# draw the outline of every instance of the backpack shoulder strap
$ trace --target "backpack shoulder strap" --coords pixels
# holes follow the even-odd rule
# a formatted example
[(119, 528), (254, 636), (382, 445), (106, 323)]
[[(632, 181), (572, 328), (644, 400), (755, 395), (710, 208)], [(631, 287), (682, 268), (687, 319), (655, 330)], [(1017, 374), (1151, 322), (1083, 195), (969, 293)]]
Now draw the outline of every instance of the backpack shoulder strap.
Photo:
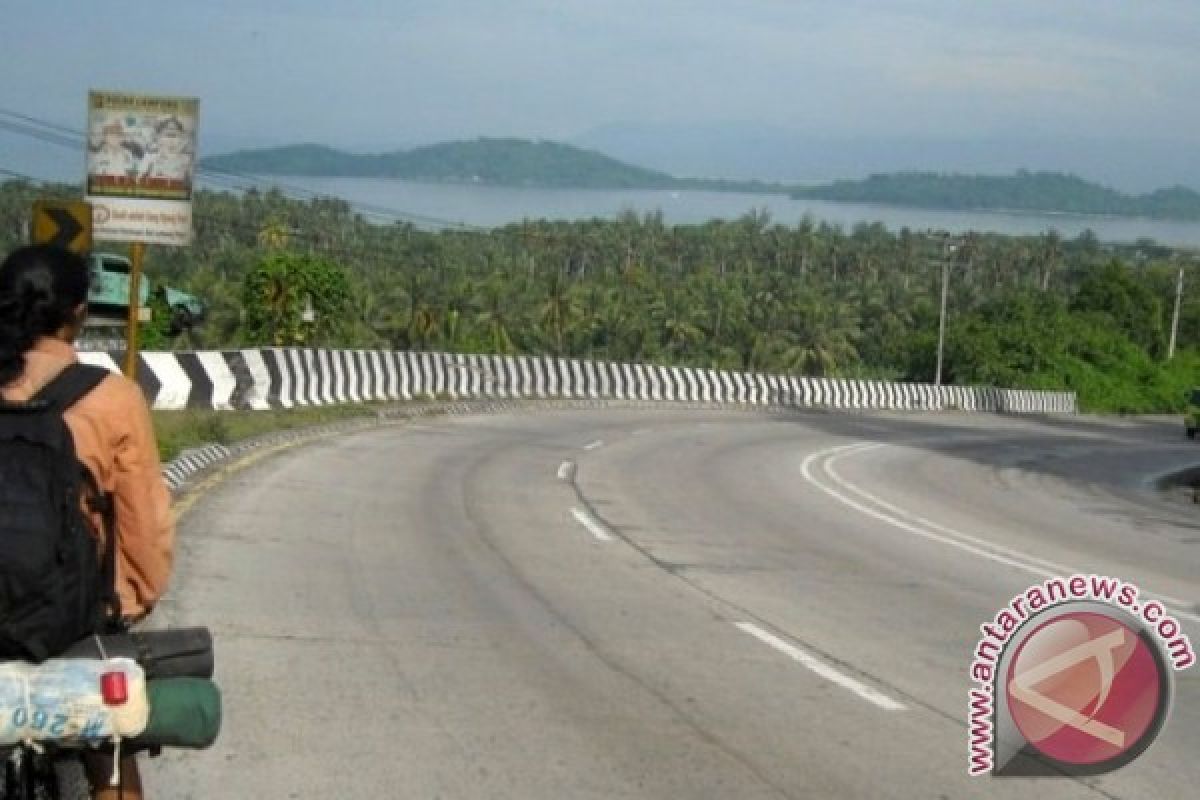
[[(102, 572), (103, 599), (107, 605), (111, 620), (119, 620), (121, 615), (119, 596), (116, 589), (116, 537), (115, 502), (110, 492), (105, 492), (87, 466), (80, 462), (80, 471), (89, 510), (101, 514), (103, 529), (100, 533), (103, 539)], [(32, 398), (33, 402), (41, 403), (61, 413), (70, 407), (99, 384), (111, 372), (105, 368), (76, 362), (67, 366)]]
[(111, 372), (102, 367), (73, 362), (64, 369), (32, 398), (33, 401), (43, 403), (60, 412), (65, 411), (99, 384)]

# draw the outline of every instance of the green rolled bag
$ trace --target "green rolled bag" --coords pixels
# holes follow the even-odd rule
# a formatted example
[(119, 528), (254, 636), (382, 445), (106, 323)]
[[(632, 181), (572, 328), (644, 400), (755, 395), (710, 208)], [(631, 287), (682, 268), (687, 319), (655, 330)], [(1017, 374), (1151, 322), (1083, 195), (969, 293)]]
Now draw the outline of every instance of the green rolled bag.
[(214, 743), (220, 731), (222, 716), (221, 694), (213, 680), (193, 677), (173, 677), (146, 681), (149, 706), (149, 719), (144, 731), (126, 743), (131, 750), (151, 749), (163, 747), (194, 749), (205, 749)]

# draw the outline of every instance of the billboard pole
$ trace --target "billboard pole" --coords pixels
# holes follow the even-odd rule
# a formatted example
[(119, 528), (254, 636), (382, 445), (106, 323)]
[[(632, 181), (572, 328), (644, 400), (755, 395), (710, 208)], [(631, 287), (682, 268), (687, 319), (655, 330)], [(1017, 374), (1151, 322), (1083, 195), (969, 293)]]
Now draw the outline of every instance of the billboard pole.
[(140, 320), (140, 287), (145, 249), (145, 242), (136, 241), (131, 244), (131, 266), (129, 278), (129, 290), (126, 349), (124, 368), (125, 377), (136, 381), (137, 371), (138, 336)]

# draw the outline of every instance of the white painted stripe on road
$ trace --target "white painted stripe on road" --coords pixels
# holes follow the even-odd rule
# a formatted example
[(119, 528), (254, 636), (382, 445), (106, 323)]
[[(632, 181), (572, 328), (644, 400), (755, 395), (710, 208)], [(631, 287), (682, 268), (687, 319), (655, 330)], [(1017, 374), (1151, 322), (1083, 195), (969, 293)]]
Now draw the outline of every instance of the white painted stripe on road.
[[(859, 443), (836, 447), (810, 454), (801, 464), (802, 475), (812, 485), (851, 508), (914, 535), (959, 549), (985, 559), (1012, 567), (1043, 579), (1089, 572), (1041, 558), (935, 523), (892, 504), (843, 479), (833, 468), (833, 463), (843, 457), (885, 447), (884, 443)], [(811, 471), (813, 462), (823, 458), (827, 459), (821, 466), (825, 477), (844, 490), (893, 513), (888, 513), (870, 507), (816, 480)], [(1189, 604), (1185, 601), (1155, 592), (1148, 592), (1170, 607), (1171, 613), (1200, 623), (1200, 615), (1188, 610)], [(901, 517), (907, 517), (911, 523)]]
[(741, 630), (791, 658), (819, 676), (835, 684), (852, 692), (861, 698), (886, 711), (907, 711), (906, 706), (877, 690), (841, 672), (814, 656), (752, 623), (739, 622), (734, 624)]
[[(1055, 577), (1054, 573), (947, 536), (940, 535), (908, 523), (891, 515), (875, 510), (834, 489), (828, 487), (817, 481), (813, 476), (811, 470), (812, 463), (816, 460), (837, 451), (853, 448), (860, 450), (864, 450), (883, 445), (850, 445), (812, 454), (805, 459), (801, 466), (801, 473), (809, 483), (846, 505), (861, 513), (892, 525), (914, 535), (954, 547), (984, 558), (1042, 577)], [(831, 480), (845, 487), (845, 482), (836, 476), (830, 475)]]
[(564, 481), (568, 480), (573, 465), (571, 461), (563, 461), (558, 469), (557, 474), (558, 479)]
[(604, 444), (602, 440), (596, 440), (586, 445), (585, 445), (583, 449), (589, 451), (600, 447)]
[(594, 517), (585, 511), (578, 508), (572, 508), (571, 512), (575, 519), (585, 528), (598, 540), (602, 542), (611, 542), (613, 538)]
[[(1089, 572), (1003, 546), (927, 519), (892, 504), (843, 479), (833, 468), (834, 463), (842, 457), (854, 454), (850, 452), (841, 452), (827, 459), (824, 466), (826, 474), (844, 488), (881, 507), (908, 518), (926, 527), (949, 535), (954, 538), (971, 542), (998, 552), (1006, 554), (1017, 560), (1052, 571), (1046, 577), (1062, 577)], [(1190, 604), (1177, 598), (1159, 593), (1152, 593), (1153, 596), (1168, 606), (1178, 616), (1200, 622), (1200, 615), (1188, 610)], [(880, 443), (865, 446), (856, 452), (886, 446)]]

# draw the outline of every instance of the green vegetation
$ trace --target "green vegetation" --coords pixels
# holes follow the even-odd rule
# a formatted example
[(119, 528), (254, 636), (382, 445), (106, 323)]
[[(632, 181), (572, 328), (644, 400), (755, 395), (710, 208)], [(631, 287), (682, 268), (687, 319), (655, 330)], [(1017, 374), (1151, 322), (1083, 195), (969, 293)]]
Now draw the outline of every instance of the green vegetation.
[[(318, 346), (493, 353), (548, 353), (576, 357), (786, 373), (933, 381), (942, 263), (949, 262), (949, 292), (945, 382), (1076, 390), (1085, 410), (1155, 413), (1182, 410), (1186, 389), (1200, 382), (1200, 274), (1187, 278), (1179, 335), (1180, 351), (1166, 364), (1166, 342), (1179, 254), (1145, 241), (1128, 247), (1104, 247), (1090, 233), (1065, 242), (1053, 233), (1029, 237), (971, 234), (951, 250), (940, 236), (863, 224), (850, 231), (808, 219), (780, 225), (761, 212), (701, 225), (666, 226), (660, 214), (574, 222), (531, 222), (485, 231), (421, 231), (408, 224), (372, 225), (339, 199), (293, 201), (276, 192), (199, 193), (195, 206), (196, 240), (190, 249), (149, 248), (147, 272), (203, 298), (211, 309), (204, 325), (169, 341), (178, 348), (222, 348), (292, 343)], [(24, 219), (35, 195), (70, 191), (11, 182), (0, 185), (0, 246), (6, 250), (24, 239)], [(315, 319), (304, 321), (305, 294), (312, 294)]]
[(215, 443), (229, 445), (239, 441), (274, 432), (338, 422), (349, 419), (374, 417), (375, 407), (361, 405), (314, 407), (246, 413), (237, 413), (203, 410), (153, 411), (153, 420), (159, 446), (159, 454), (164, 463), (172, 459), (187, 449)]
[(335, 321), (347, 315), (351, 297), (349, 280), (343, 271), (326, 259), (310, 255), (282, 252), (275, 252), (261, 259), (243, 280), (242, 304), (246, 311), (244, 324), (248, 338), (278, 346), (302, 346), (333, 330)]
[(202, 159), (202, 165), (211, 170), (270, 175), (365, 177), (520, 186), (587, 188), (661, 188), (675, 186), (677, 182), (670, 175), (629, 165), (595, 152), (553, 142), (510, 139), (481, 138), (473, 141), (452, 142), (378, 155), (355, 155), (318, 145), (299, 145), (244, 151)]
[(1132, 196), (1066, 174), (1021, 171), (1012, 176), (948, 175), (912, 172), (874, 175), (862, 181), (840, 181), (825, 186), (795, 189), (791, 192), (794, 197), (843, 202), (868, 203), (947, 210), (988, 210), (1054, 212), (1193, 220), (1200, 219), (1200, 193), (1181, 187), (1159, 190), (1149, 194)]

